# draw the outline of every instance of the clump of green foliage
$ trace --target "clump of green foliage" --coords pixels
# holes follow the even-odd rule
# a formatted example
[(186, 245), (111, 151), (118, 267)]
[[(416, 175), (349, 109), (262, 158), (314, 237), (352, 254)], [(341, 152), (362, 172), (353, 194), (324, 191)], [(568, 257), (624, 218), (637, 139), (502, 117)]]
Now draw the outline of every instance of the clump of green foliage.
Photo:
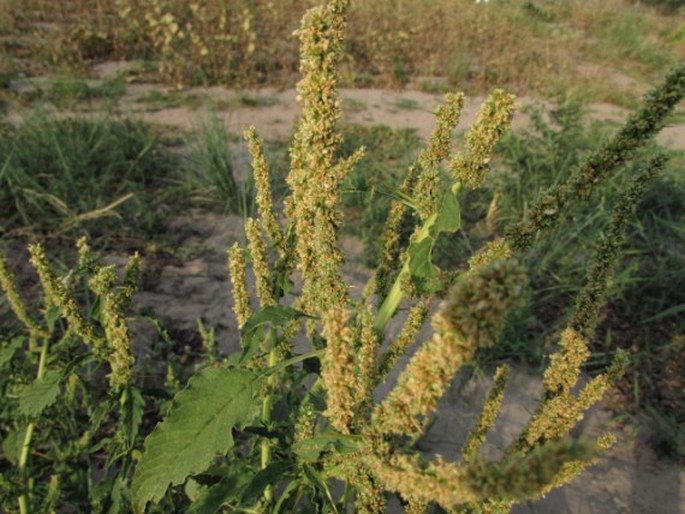
[(0, 134), (0, 218), (2, 222), (0, 233), (9, 234), (20, 232), (39, 233), (55, 236), (98, 220), (99, 229), (93, 232), (100, 235), (116, 226), (117, 219), (123, 215), (135, 221), (133, 225), (136, 231), (149, 232), (156, 225), (154, 201), (151, 189), (166, 177), (170, 168), (171, 160), (160, 143), (160, 137), (150, 126), (140, 122), (124, 119), (101, 118), (95, 121), (71, 118), (59, 119), (40, 113), (28, 119), (19, 128), (10, 128)]
[(199, 197), (224, 212), (242, 213), (249, 211), (249, 184), (241, 184), (236, 181), (233, 168), (233, 162), (229, 145), (229, 137), (224, 124), (219, 118), (216, 113), (212, 113), (209, 119), (199, 126), (199, 139), (190, 143), (190, 153), (187, 157), (184, 170), (189, 183)]
[[(140, 270), (140, 258), (136, 255), (128, 262), (123, 278), (119, 279), (113, 266), (101, 266), (85, 240), (79, 240), (79, 262), (66, 277), (57, 277), (48, 262), (41, 246), (30, 247), (31, 263), (37, 272), (44, 291), (43, 315), (35, 318), (19, 292), (5, 257), (0, 255), (0, 284), (14, 313), (26, 328), (26, 332), (5, 341), (0, 351), (0, 386), (5, 400), (0, 411), (2, 444), (0, 503), (4, 509), (13, 510), (18, 501), (20, 513), (51, 511), (66, 503), (82, 512), (93, 510), (119, 512), (128, 502), (128, 475), (132, 471), (141, 439), (139, 434), (146, 402), (139, 387), (133, 384), (133, 359), (130, 333), (125, 316), (125, 311), (136, 289)], [(83, 312), (76, 301), (83, 296), (87, 308)]]
[(107, 102), (113, 106), (119, 98), (125, 94), (126, 84), (123, 76), (118, 76), (114, 78), (105, 80), (97, 84), (93, 84), (81, 78), (65, 76), (55, 78), (45, 89), (39, 90), (36, 95), (40, 98), (48, 101), (52, 103), (57, 107), (63, 109), (73, 109), (80, 103), (101, 100)]
[[(666, 157), (657, 153), (632, 176), (612, 207), (565, 328), (543, 378), (543, 392), (528, 424), (497, 460), (487, 460), (479, 451), (500, 409), (506, 387), (506, 366), (498, 369), (493, 387), (457, 462), (424, 458), (416, 446), (455, 375), (481, 348), (496, 345), (509, 313), (520, 305), (528, 287), (525, 270), (517, 259), (535, 245), (540, 233), (554, 229), (574, 205), (582, 204), (658, 130), (675, 104), (685, 96), (685, 66), (675, 70), (646, 98), (644, 107), (562, 182), (549, 188), (503, 236), (492, 239), (470, 257), (466, 270), (443, 270), (432, 261), (438, 240), (459, 230), (464, 190), (480, 188), (488, 172), (494, 146), (508, 129), (514, 112), (514, 96), (497, 89), (485, 100), (460, 152), (452, 151), (452, 137), (464, 100), (463, 94), (448, 94), (436, 114), (436, 127), (428, 144), (408, 170), (389, 210), (378, 270), (359, 301), (352, 299), (342, 275), (344, 256), (337, 243), (342, 217), (340, 206), (345, 182), (365, 152), (363, 148), (340, 157), (340, 101), (336, 86), (349, 1), (333, 0), (306, 13), (299, 31), (302, 79), (297, 88), (302, 113), (290, 152), (289, 193), (282, 214), (275, 209), (264, 145), (253, 128), (245, 133), (253, 164), (257, 218), (248, 218), (245, 225), (249, 252), (236, 243), (229, 252), (228, 265), (233, 286), (233, 308), (240, 330), (242, 351), (220, 360), (209, 350), (206, 365), (178, 392), (140, 451), (141, 404), (129, 327), (123, 312), (133, 293), (138, 266), (135, 256), (119, 281), (115, 269), (98, 265), (82, 241), (78, 269), (97, 299), (85, 317), (71, 292), (72, 279), (61, 280), (50, 271), (41, 247), (31, 246), (32, 261), (46, 293), (45, 324), (31, 316), (4, 261), (0, 261), (1, 285), (17, 318), (25, 325), (27, 335), (4, 344), (0, 366), (26, 366), (29, 372), (8, 374), (7, 392), (18, 395), (19, 409), (2, 412), (23, 443), (3, 446), (3, 454), (13, 457), (11, 492), (3, 502), (17, 501), (22, 513), (66, 505), (75, 494), (92, 508), (175, 511), (315, 512), (384, 512), (389, 494), (398, 494), (409, 512), (508, 512), (515, 503), (541, 496), (575, 478), (614, 442), (610, 433), (590, 442), (568, 436), (580, 418), (624, 372), (627, 356), (618, 350), (605, 370), (584, 384), (578, 384), (613, 268), (624, 242), (626, 226), (649, 180), (662, 170)], [(64, 369), (90, 384), (92, 376), (79, 368), (84, 363), (97, 363), (109, 373), (101, 410), (118, 420), (112, 433), (94, 442), (89, 428), (74, 422), (75, 441), (86, 441), (74, 451), (76, 461), (103, 451), (111, 465), (105, 479), (97, 479), (90, 467), (85, 481), (73, 486), (70, 470), (43, 448), (60, 449), (50, 438), (48, 410), (59, 396), (69, 399)], [(379, 400), (373, 393), (408, 351), (430, 316), (433, 334), (415, 350), (388, 394)], [(89, 347), (82, 360), (58, 361), (60, 343), (52, 328), (57, 319), (64, 335)], [(409, 313), (398, 336), (387, 342), (388, 324), (405, 305)], [(247, 262), (251, 262), (258, 304), (249, 296)], [(212, 331), (202, 330), (207, 348), (213, 348)], [(301, 332), (310, 347), (301, 354), (299, 341)], [(336, 479), (346, 485), (341, 495), (332, 486)], [(86, 409), (85, 419), (92, 421), (98, 409)], [(32, 357), (23, 361), (14, 357), (22, 352)]]

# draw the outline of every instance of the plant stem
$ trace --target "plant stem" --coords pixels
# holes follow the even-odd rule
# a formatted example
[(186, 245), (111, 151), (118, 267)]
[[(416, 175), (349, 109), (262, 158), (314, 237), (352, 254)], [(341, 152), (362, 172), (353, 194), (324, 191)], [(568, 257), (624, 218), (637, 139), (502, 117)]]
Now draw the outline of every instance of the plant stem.
[[(30, 510), (29, 503), (30, 487), (26, 475), (26, 470), (32, 437), (35, 425), (34, 422), (29, 422), (26, 429), (23, 442), (18, 466), (20, 475), (24, 484), (24, 493), (18, 499), (20, 514), (29, 514)], [(37, 371), (36, 380), (42, 379), (44, 375), (47, 358), (49, 338), (44, 338)]]
[[(267, 382), (267, 389), (262, 406), (261, 420), (265, 427), (269, 425), (271, 421), (271, 413), (273, 405), (273, 396), (272, 392), (278, 380), (277, 376), (274, 372), (269, 378)], [(276, 333), (272, 327), (267, 336), (267, 340), (270, 348), (268, 356), (267, 365), (269, 369), (277, 364), (278, 354), (276, 347)], [(269, 464), (271, 460), (271, 442), (265, 437), (261, 443), (261, 469), (265, 469)], [(268, 502), (273, 501), (273, 487), (269, 484), (264, 491), (264, 499)]]
[[(407, 257), (388, 294), (379, 309), (374, 324), (375, 328), (382, 333), (389, 321), (394, 315), (401, 302), (405, 296), (403, 289), (404, 282), (408, 279), (409, 273), (409, 257)], [(419, 231), (410, 243), (410, 247), (420, 243), (431, 235), (431, 230), (438, 218), (437, 212), (428, 217)], [(451, 188), (452, 192), (456, 195), (461, 189), (461, 182), (455, 182)]]

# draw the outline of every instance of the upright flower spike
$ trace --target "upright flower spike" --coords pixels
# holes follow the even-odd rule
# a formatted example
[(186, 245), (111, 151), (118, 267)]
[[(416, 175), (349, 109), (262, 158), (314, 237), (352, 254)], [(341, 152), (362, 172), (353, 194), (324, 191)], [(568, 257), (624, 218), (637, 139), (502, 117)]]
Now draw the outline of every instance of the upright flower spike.
[(338, 187), (348, 166), (334, 164), (334, 155), (341, 137), (335, 129), (341, 115), (340, 102), (336, 87), (341, 46), (349, 0), (333, 0), (325, 6), (308, 11), (297, 34), (301, 43), (301, 71), (304, 77), (297, 85), (298, 97), (303, 112), (291, 148), (291, 171), (287, 179), (292, 192), (286, 203), (286, 213), (290, 226), (295, 233), (298, 264), (303, 276), (303, 285), (301, 307), (311, 314), (320, 314), (335, 306), (344, 305), (348, 299), (346, 286), (340, 275), (344, 256), (337, 245), (337, 229), (342, 218), (336, 207), (340, 198)]
[(322, 370), (321, 374), (327, 394), (327, 409), (324, 413), (334, 428), (343, 434), (349, 434), (357, 410), (356, 393), (354, 339), (353, 330), (347, 325), (348, 315), (342, 307), (336, 307), (325, 313), (323, 320), (323, 335), (326, 340), (326, 347), (322, 362)]
[(245, 252), (238, 243), (234, 243), (229, 252), (228, 257), (228, 265), (229, 273), (232, 285), (233, 307), (239, 330), (243, 326), (251, 314), (247, 286), (245, 256)]
[[(425, 218), (434, 211), (437, 191), (438, 167), (441, 162), (449, 157), (449, 150), (452, 133), (458, 123), (464, 101), (464, 94), (447, 94), (443, 105), (436, 111), (436, 125), (430, 137), (428, 146), (421, 151), (416, 163), (410, 166), (400, 187), (399, 193), (410, 198), (414, 196), (415, 191), (421, 191), (420, 211)], [(389, 278), (400, 251), (399, 245), (401, 227), (408, 213), (408, 206), (402, 202), (396, 201), (392, 203), (384, 231), (381, 258), (376, 274), (376, 285), (379, 296), (384, 297), (389, 287)]]
[(497, 368), (494, 379), (494, 383), (477, 421), (475, 426), (471, 431), (464, 446), (463, 453), (463, 460), (466, 462), (474, 459), (485, 441), (487, 433), (493, 426), (501, 408), (509, 370), (507, 366), (501, 366)]
[(0, 252), (0, 287), (5, 293), (10, 307), (14, 313), (18, 320), (22, 322), (32, 335), (45, 337), (49, 335), (28, 313), (27, 307), (17, 288), (14, 275), (7, 264), (5, 256)]
[(526, 219), (508, 228), (506, 237), (513, 249), (524, 250), (531, 246), (538, 230), (554, 226), (567, 210), (573, 201), (585, 201), (599, 184), (607, 179), (622, 165), (635, 155), (636, 151), (658, 132), (664, 125), (666, 118), (685, 95), (685, 64), (681, 64), (666, 76), (662, 84), (646, 95), (642, 110), (630, 117), (627, 123), (609, 140), (579, 167), (564, 184), (551, 188), (539, 198), (529, 211)]
[(256, 195), (256, 200), (261, 220), (262, 226), (281, 256), (285, 255), (287, 251), (287, 247), (285, 237), (279, 224), (276, 218), (270, 183), (270, 175), (266, 158), (264, 154), (263, 141), (257, 136), (255, 127), (251, 127), (244, 133), (252, 159), (252, 166), (255, 183)]
[(625, 238), (626, 227), (638, 203), (642, 197), (650, 180), (663, 170), (667, 159), (662, 155), (657, 155), (650, 160), (644, 171), (635, 176), (618, 201), (612, 212), (612, 216), (607, 229), (605, 239), (598, 244), (589, 269), (586, 284), (576, 298), (574, 313), (568, 325), (589, 338), (593, 336), (599, 313), (605, 301), (606, 291), (612, 276), (615, 263), (621, 252)]
[(378, 381), (384, 380), (386, 376), (399, 360), (406, 352), (409, 346), (414, 343), (428, 316), (429, 312), (427, 301), (420, 301), (410, 309), (406, 320), (398, 336), (391, 342), (389, 347), (379, 360), (378, 368), (376, 375)]
[(116, 273), (113, 266), (107, 266), (99, 269), (89, 282), (91, 288), (102, 300), (102, 323), (104, 327), (108, 350), (108, 359), (112, 372), (110, 376), (110, 383), (113, 388), (118, 389), (128, 385), (133, 377), (134, 358), (132, 352), (132, 344), (128, 327), (123, 311), (126, 294), (113, 289), (116, 281)]
[(97, 264), (96, 260), (93, 256), (87, 237), (83, 236), (78, 240), (76, 244), (78, 252), (78, 270), (87, 274), (91, 274), (94, 270)]
[(357, 378), (358, 386), (356, 392), (356, 402), (360, 409), (367, 410), (372, 402), (373, 391), (376, 384), (376, 378), (378, 355), (380, 345), (379, 338), (374, 326), (374, 316), (368, 309), (360, 314), (361, 321), (359, 349), (357, 359)]
[(424, 420), (435, 411), (438, 402), (461, 366), (470, 360), (478, 347), (492, 344), (498, 336), (503, 326), (506, 313), (520, 302), (526, 280), (523, 270), (515, 261), (496, 261), (462, 277), (454, 286), (441, 309), (433, 318), (434, 337), (422, 346), (412, 358), (399, 378), (396, 386), (373, 413), (375, 427), (381, 433), (417, 436), (422, 433)]
[(248, 218), (245, 225), (246, 234), (253, 264), (253, 270), (255, 275), (257, 287), (257, 293), (262, 307), (272, 306), (276, 303), (270, 277), (270, 272), (267, 259), (266, 250), (259, 225), (253, 218)]
[(464, 101), (464, 94), (446, 94), (444, 102), (436, 112), (436, 126), (429, 140), (428, 146), (420, 153), (417, 161), (420, 169), (413, 188), (413, 198), (417, 205), (421, 219), (426, 219), (437, 210), (437, 203), (442, 192), (441, 178), (439, 172), (439, 166), (441, 162), (449, 157), (452, 132), (458, 124)]
[(456, 181), (468, 187), (474, 189), (480, 186), (488, 169), (494, 146), (504, 133), (509, 129), (515, 108), (515, 96), (507, 93), (502, 90), (497, 89), (488, 97), (480, 109), (475, 122), (466, 135), (465, 148), (449, 163), (449, 167)]
[(47, 301), (60, 308), (63, 314), (69, 323), (71, 329), (88, 344), (92, 344), (94, 353), (101, 358), (106, 358), (105, 340), (96, 334), (94, 327), (81, 314), (75, 301), (68, 292), (66, 288), (54, 274), (50, 268), (43, 249), (41, 245), (30, 245), (29, 249), (31, 263), (38, 273)]

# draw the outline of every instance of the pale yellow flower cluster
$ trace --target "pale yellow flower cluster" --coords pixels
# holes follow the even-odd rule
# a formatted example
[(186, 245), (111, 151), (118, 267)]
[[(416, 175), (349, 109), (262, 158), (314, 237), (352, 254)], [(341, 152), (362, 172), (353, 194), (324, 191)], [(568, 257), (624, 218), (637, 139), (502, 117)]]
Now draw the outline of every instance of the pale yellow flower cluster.
[(4, 291), (10, 307), (16, 316), (18, 320), (22, 322), (33, 336), (46, 336), (47, 332), (29, 315), (27, 307), (17, 288), (16, 281), (14, 275), (9, 268), (5, 256), (0, 252), (0, 287)]
[(476, 188), (481, 185), (487, 171), (494, 146), (501, 137), (509, 128), (515, 107), (515, 96), (507, 93), (502, 90), (495, 90), (487, 99), (480, 109), (474, 124), (467, 132), (464, 151), (459, 153), (455, 158), (450, 161), (449, 167), (455, 179), (462, 184), (471, 188)]
[(502, 238), (497, 238), (489, 242), (469, 259), (469, 267), (473, 269), (479, 266), (487, 264), (498, 259), (509, 259), (512, 255), (512, 251), (507, 241)]
[(249, 299), (247, 285), (246, 272), (245, 253), (238, 243), (234, 243), (229, 252), (228, 261), (228, 267), (232, 285), (233, 309), (235, 315), (238, 323), (238, 328), (242, 327), (250, 316), (251, 312), (249, 305)]
[(439, 312), (433, 318), (434, 337), (422, 346), (412, 358), (399, 378), (396, 386), (373, 413), (374, 423), (380, 432), (409, 435), (420, 435), (426, 418), (434, 412), (438, 402), (461, 366), (470, 361), (477, 348), (494, 343), (503, 326), (506, 313), (520, 302), (526, 280), (522, 268), (513, 261), (495, 261), (489, 265), (477, 268), (474, 272), (463, 276), (454, 286)]
[(273, 287), (270, 281), (270, 271), (267, 258), (266, 246), (262, 237), (260, 226), (253, 218), (248, 218), (245, 225), (245, 230), (252, 261), (257, 288), (257, 293), (262, 308), (276, 304), (274, 297)]
[(322, 334), (326, 340), (326, 349), (322, 363), (322, 378), (326, 388), (327, 396), (327, 407), (325, 414), (334, 428), (340, 432), (349, 434), (357, 411), (358, 403), (356, 398), (355, 359), (353, 330), (347, 325), (348, 315), (342, 308), (333, 308), (326, 315), (323, 321), (323, 329)]
[(507, 366), (501, 366), (497, 368), (494, 378), (494, 384), (482, 409), (479, 417), (474, 427), (471, 431), (462, 451), (464, 461), (470, 461), (476, 457), (478, 451), (485, 441), (486, 436), (488, 432), (493, 426), (502, 405), (509, 370)]
[(244, 134), (252, 159), (252, 166), (256, 193), (255, 198), (259, 212), (262, 226), (272, 242), (282, 256), (287, 252), (287, 247), (284, 235), (280, 226), (276, 218), (270, 182), (270, 174), (267, 161), (264, 153), (263, 142), (257, 135), (254, 127), (250, 127)]
[(100, 267), (89, 281), (89, 286), (102, 300), (101, 310), (102, 316), (102, 321), (108, 346), (108, 359), (112, 372), (110, 376), (110, 382), (113, 388), (119, 388), (129, 384), (133, 376), (134, 359), (131, 350), (132, 344), (123, 309), (127, 293), (122, 294), (114, 288), (117, 279), (116, 272), (113, 266)]
[(74, 331), (85, 343), (93, 345), (93, 351), (97, 356), (106, 358), (106, 348), (105, 341), (102, 337), (97, 335), (94, 326), (83, 317), (74, 298), (70, 295), (65, 285), (55, 275), (50, 268), (42, 246), (38, 245), (30, 245), (29, 250), (31, 263), (37, 272), (45, 293), (46, 301), (61, 309), (63, 315), (69, 323), (69, 329)]
[(340, 139), (335, 127), (341, 115), (340, 102), (336, 87), (337, 69), (345, 23), (344, 12), (350, 2), (339, 0), (311, 10), (303, 18), (302, 26), (296, 33), (301, 43), (301, 71), (304, 77), (297, 85), (298, 97), (303, 112), (291, 148), (291, 170), (287, 180), (292, 192), (286, 203), (286, 214), (296, 238), (297, 265), (301, 272), (304, 282), (300, 305), (308, 313), (318, 315), (335, 306), (345, 305), (348, 297), (346, 286), (340, 275), (343, 256), (337, 245), (337, 229), (341, 222), (341, 215), (337, 208), (340, 197), (340, 185), (352, 167), (364, 154), (360, 151), (344, 161), (335, 162), (334, 155)]

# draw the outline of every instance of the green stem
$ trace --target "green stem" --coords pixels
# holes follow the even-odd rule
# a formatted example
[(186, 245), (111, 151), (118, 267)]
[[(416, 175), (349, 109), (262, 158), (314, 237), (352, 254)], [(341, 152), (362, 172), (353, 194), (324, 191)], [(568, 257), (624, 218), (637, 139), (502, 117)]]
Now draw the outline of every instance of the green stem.
[[(382, 333), (390, 319), (393, 317), (397, 309), (404, 298), (405, 294), (402, 285), (408, 279), (409, 273), (409, 257), (404, 262), (403, 266), (384, 301), (378, 311), (374, 324), (375, 328)], [(437, 220), (437, 214), (434, 214), (427, 218), (417, 235), (412, 241), (410, 247), (421, 242), (430, 236), (430, 230)]]
[[(396, 278), (388, 294), (380, 307), (375, 320), (374, 325), (377, 330), (382, 333), (390, 319), (392, 318), (405, 296), (402, 285), (408, 278), (409, 272), (409, 257), (404, 262), (400, 272)], [(410, 247), (420, 243), (431, 235), (431, 230), (436, 223), (438, 214), (434, 213), (426, 219), (422, 227), (410, 243)], [(451, 188), (452, 192), (457, 195), (461, 188), (461, 182), (455, 182)]]
[(320, 349), (322, 350), (317, 350), (303, 354), (298, 355), (289, 359), (285, 360), (279, 362), (273, 366), (263, 371), (263, 375), (271, 375), (286, 368), (287, 367), (311, 358), (316, 357), (320, 357), (324, 355), (326, 349)]
[[(267, 390), (262, 404), (261, 421), (267, 428), (271, 421), (271, 414), (274, 396), (272, 392), (278, 381), (278, 376), (274, 373), (268, 378), (267, 385)], [(277, 364), (278, 356), (278, 351), (276, 347), (276, 334), (274, 329), (270, 329), (267, 338), (270, 349), (267, 364), (268, 368), (272, 368)], [(261, 469), (265, 469), (270, 463), (272, 454), (271, 449), (271, 443), (268, 438), (264, 438), (261, 443)], [(273, 487), (270, 485), (264, 489), (264, 498), (268, 504), (273, 500)]]
[[(24, 484), (24, 493), (18, 499), (20, 514), (29, 514), (30, 510), (29, 504), (30, 486), (26, 474), (26, 470), (31, 442), (35, 426), (34, 422), (29, 422), (26, 429), (25, 433), (18, 465), (20, 475)], [(36, 378), (38, 380), (42, 379), (44, 375), (47, 358), (49, 339), (44, 338), (40, 356)]]

